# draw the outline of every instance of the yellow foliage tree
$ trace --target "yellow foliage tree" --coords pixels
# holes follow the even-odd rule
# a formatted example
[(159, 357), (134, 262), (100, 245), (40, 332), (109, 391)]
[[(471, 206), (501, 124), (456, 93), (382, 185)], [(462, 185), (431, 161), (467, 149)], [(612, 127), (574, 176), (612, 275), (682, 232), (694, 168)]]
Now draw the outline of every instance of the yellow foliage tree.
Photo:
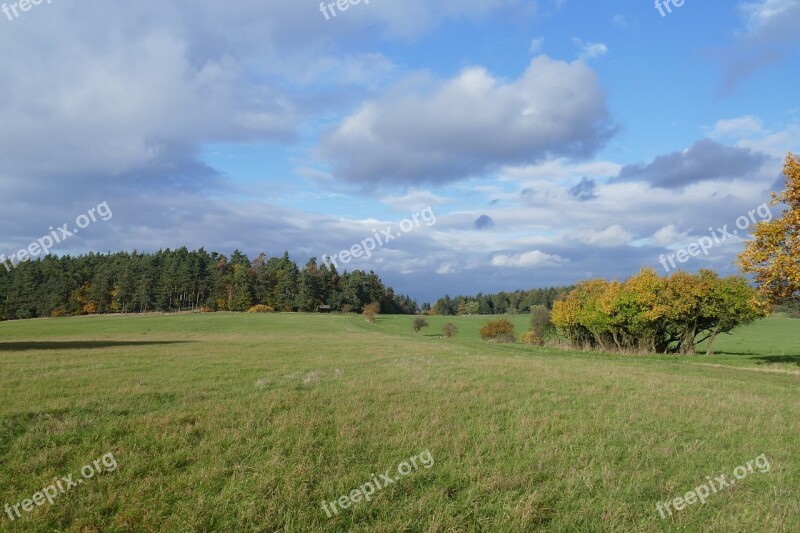
[(755, 274), (755, 280), (762, 294), (773, 302), (800, 297), (800, 158), (789, 153), (784, 164), (784, 174), (786, 178), (786, 190), (780, 193), (773, 193), (772, 205), (784, 203), (787, 207), (779, 218), (758, 223), (752, 231), (753, 239), (746, 243), (744, 252), (738, 257), (738, 262), (743, 272)]
[(559, 331), (573, 347), (598, 349), (602, 351), (694, 354), (699, 343), (708, 340), (707, 354), (713, 354), (713, 342), (718, 335), (731, 332), (739, 326), (750, 323), (766, 315), (767, 309), (760, 300), (757, 291), (741, 276), (721, 278), (711, 270), (702, 270), (697, 275), (681, 272), (662, 278), (652, 269), (645, 269), (622, 283), (598, 279), (579, 282), (575, 289), (554, 304), (551, 319)]

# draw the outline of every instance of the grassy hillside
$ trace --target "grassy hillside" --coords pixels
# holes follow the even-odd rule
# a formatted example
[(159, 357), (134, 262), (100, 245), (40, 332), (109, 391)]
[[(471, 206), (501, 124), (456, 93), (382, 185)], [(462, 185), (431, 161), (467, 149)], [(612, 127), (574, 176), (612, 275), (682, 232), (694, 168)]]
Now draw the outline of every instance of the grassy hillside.
[[(800, 320), (768, 319), (718, 341), (716, 357), (614, 356), (481, 343), (477, 331), (485, 317), (431, 317), (431, 326), (415, 336), (410, 317), (381, 316), (374, 326), (353, 315), (204, 315), (77, 318), (0, 323), (0, 504), (17, 504), (60, 477), (80, 478), (81, 467), (111, 452), (119, 468), (97, 475), (13, 521), (0, 513), (0, 529), (11, 531), (375, 531), (672, 530), (795, 531), (800, 529), (800, 423)], [(664, 520), (655, 507), (739, 466), (762, 454), (769, 458), (770, 472), (756, 472)], [(427, 450), (435, 464), (422, 467), (329, 519), (322, 506), (362, 485)], [(461, 331), (454, 341), (436, 337), (447, 320), (455, 323)], [(528, 317), (513, 317), (522, 332)]]

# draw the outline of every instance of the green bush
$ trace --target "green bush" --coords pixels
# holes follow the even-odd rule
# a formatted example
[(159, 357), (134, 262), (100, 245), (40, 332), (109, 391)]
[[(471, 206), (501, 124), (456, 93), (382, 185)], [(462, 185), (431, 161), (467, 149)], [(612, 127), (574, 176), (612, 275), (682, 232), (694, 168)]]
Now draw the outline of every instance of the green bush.
[(545, 305), (538, 305), (531, 308), (531, 332), (533, 333), (543, 341), (555, 332), (555, 327), (551, 319), (551, 312)]
[(458, 334), (458, 329), (455, 325), (451, 323), (448, 323), (444, 325), (443, 330), (443, 335), (448, 339), (453, 337)]

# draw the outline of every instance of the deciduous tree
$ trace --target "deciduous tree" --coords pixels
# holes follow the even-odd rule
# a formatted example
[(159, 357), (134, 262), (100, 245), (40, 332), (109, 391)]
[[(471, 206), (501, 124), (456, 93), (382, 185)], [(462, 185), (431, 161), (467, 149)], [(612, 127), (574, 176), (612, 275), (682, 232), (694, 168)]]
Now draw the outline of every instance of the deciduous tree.
[(590, 347), (605, 351), (695, 354), (698, 343), (709, 340), (707, 354), (713, 353), (713, 342), (720, 333), (728, 333), (738, 326), (749, 323), (766, 315), (766, 308), (755, 290), (741, 277), (720, 278), (714, 271), (705, 270), (696, 275), (680, 272), (662, 279), (651, 269), (645, 269), (623, 283), (594, 280), (579, 283), (573, 291), (554, 305), (552, 316), (554, 323), (572, 346), (578, 348)]
[(780, 217), (759, 222), (752, 230), (753, 239), (745, 243), (745, 251), (739, 256), (738, 262), (743, 272), (753, 274), (761, 292), (774, 303), (789, 299), (797, 300), (800, 296), (800, 158), (789, 153), (784, 164), (784, 173), (786, 180), (786, 189), (780, 193), (773, 193), (772, 205), (784, 204), (786, 207)]

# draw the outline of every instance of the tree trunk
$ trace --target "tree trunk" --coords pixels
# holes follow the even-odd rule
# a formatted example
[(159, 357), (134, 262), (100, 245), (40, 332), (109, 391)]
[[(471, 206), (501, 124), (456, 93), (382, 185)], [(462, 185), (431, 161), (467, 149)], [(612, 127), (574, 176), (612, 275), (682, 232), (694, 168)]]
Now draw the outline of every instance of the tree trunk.
[(685, 331), (684, 337), (681, 342), (680, 351), (681, 355), (694, 355), (696, 352), (695, 342), (696, 336), (694, 329)]
[(707, 356), (713, 356), (713, 343), (719, 331), (715, 329), (713, 333), (711, 335), (708, 340), (706, 355)]

